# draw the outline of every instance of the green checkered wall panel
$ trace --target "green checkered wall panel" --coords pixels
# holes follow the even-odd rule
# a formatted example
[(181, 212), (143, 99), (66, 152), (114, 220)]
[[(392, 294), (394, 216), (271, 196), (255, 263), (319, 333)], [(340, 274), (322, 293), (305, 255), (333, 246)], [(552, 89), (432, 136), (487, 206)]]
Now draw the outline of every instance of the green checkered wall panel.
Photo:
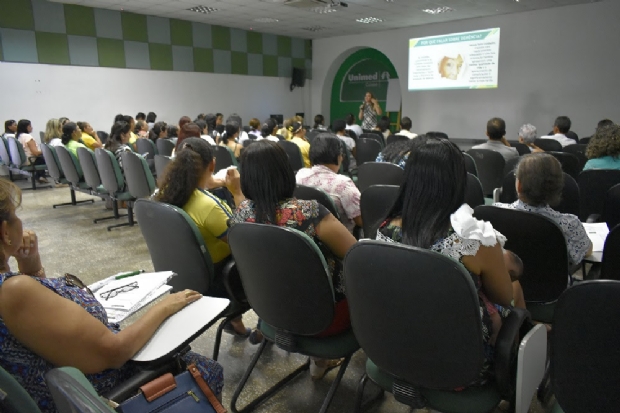
[(234, 74), (241, 75), (280, 77), (290, 77), (292, 68), (304, 68), (309, 79), (312, 63), (312, 40), (242, 30), (239, 29), (113, 10), (93, 8), (72, 4), (57, 3), (46, 0), (0, 0), (0, 61), (67, 65), (113, 67), (118, 68)]

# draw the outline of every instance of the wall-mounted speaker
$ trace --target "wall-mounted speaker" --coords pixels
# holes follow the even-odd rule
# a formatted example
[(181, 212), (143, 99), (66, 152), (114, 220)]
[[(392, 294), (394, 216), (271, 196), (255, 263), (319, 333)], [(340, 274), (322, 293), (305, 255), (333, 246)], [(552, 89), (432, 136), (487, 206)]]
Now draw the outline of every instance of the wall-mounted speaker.
[(291, 92), (294, 88), (299, 87), (304, 87), (305, 83), (306, 76), (305, 75), (305, 69), (295, 68), (293, 68), (292, 79), (290, 87)]

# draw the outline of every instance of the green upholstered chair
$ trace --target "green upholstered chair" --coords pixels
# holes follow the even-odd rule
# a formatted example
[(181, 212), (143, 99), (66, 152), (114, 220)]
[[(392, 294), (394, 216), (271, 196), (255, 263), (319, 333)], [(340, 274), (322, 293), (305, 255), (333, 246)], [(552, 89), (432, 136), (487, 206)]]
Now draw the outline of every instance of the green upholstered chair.
[(35, 402), (21, 385), (7, 371), (0, 367), (0, 411), (11, 413), (40, 413), (40, 410)]
[(62, 367), (53, 369), (46, 374), (46, 382), (58, 411), (63, 412), (88, 413), (113, 413), (117, 411), (111, 407), (99, 396), (94, 388), (81, 371), (72, 367)]
[(99, 147), (95, 152), (95, 156), (97, 163), (97, 167), (103, 186), (108, 193), (113, 202), (119, 201), (123, 201), (127, 202), (128, 212), (128, 222), (107, 227), (108, 231), (114, 228), (125, 226), (133, 226), (135, 223), (133, 217), (133, 202), (136, 199), (126, 190), (126, 183), (120, 167), (113, 153)]
[(136, 199), (150, 197), (156, 189), (156, 183), (146, 160), (139, 154), (131, 152), (125, 152), (121, 154), (126, 182), (129, 193)]

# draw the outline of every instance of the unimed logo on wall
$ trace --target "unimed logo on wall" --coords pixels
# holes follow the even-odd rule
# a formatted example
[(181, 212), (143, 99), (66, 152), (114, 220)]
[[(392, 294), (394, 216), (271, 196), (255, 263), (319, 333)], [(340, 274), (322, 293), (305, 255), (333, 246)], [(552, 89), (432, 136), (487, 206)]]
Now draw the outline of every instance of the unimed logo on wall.
[(380, 101), (385, 101), (387, 96), (387, 92), (390, 76), (388, 69), (383, 63), (372, 59), (365, 59), (353, 64), (349, 69), (343, 79), (340, 90), (340, 102), (361, 102), (366, 92), (371, 92)]

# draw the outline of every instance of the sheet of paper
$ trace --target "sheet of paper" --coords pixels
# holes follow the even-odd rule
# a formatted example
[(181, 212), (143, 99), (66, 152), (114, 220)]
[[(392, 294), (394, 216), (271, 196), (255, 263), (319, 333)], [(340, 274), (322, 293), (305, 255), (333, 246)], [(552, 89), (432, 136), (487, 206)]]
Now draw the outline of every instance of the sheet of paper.
[(609, 230), (606, 223), (583, 223), (585, 229), (593, 245), (593, 252), (602, 252), (604, 248), (605, 241), (609, 232)]
[(123, 321), (127, 318), (132, 315), (136, 312), (170, 291), (172, 287), (168, 285), (164, 285), (154, 291), (142, 301), (128, 311), (120, 309), (114, 308), (110, 309), (106, 309), (108, 317), (108, 322), (119, 323)]

